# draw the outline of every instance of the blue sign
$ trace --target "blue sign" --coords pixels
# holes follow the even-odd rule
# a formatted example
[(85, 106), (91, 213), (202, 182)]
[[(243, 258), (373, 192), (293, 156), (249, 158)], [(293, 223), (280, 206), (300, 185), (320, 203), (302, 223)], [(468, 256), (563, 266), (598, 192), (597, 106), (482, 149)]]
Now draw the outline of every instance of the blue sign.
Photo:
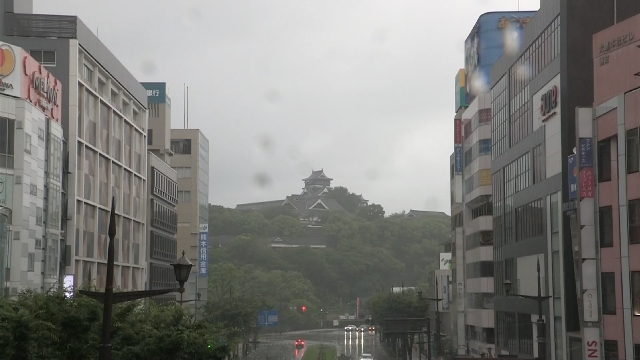
[[(532, 11), (523, 11), (521, 12), (489, 12), (480, 16), (465, 43), (465, 47), (466, 103), (470, 104), (478, 93), (490, 90), (490, 69), (504, 53), (505, 47), (505, 39), (511, 38), (507, 46), (517, 51), (521, 49), (520, 39), (524, 28), (536, 13)], [(507, 29), (510, 33), (504, 34)]]
[(170, 106), (172, 102), (167, 94), (167, 87), (166, 83), (162, 82), (144, 82), (140, 84), (147, 90), (147, 99), (148, 103), (166, 104)]
[(260, 327), (274, 327), (278, 326), (278, 310), (262, 310), (258, 312), (258, 319), (257, 326)]
[(593, 167), (593, 153), (592, 138), (579, 138), (579, 168), (581, 169), (586, 168)]
[(567, 167), (568, 175), (568, 194), (569, 200), (573, 200), (577, 198), (577, 174), (578, 170), (577, 165), (576, 156), (577, 155), (573, 154), (568, 157), (568, 169)]
[(208, 277), (208, 224), (201, 224), (199, 227), (198, 250), (199, 255), (198, 258), (198, 277)]
[(462, 145), (454, 145), (454, 173), (457, 174), (461, 174), (462, 172)]

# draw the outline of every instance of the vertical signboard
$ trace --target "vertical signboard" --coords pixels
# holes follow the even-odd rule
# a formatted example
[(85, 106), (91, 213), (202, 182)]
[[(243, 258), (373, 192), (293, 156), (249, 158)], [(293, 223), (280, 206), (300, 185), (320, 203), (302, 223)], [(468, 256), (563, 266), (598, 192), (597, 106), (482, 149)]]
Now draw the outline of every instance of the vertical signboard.
[(443, 270), (449, 270), (451, 269), (451, 265), (452, 253), (440, 253), (440, 269)]
[(601, 359), (600, 350), (600, 339), (599, 328), (593, 327), (586, 327), (583, 329), (584, 337), (584, 342), (585, 349), (584, 354), (584, 358), (589, 360), (594, 359)]
[(454, 148), (454, 173), (457, 174), (461, 174), (462, 172), (462, 146), (460, 145), (455, 145)]
[(577, 165), (576, 156), (577, 155), (573, 154), (568, 157), (568, 194), (569, 200), (573, 200), (577, 198), (577, 180), (578, 170)]
[(454, 121), (454, 145), (458, 145), (462, 144), (462, 119), (460, 118), (455, 118)]
[(594, 181), (593, 168), (584, 168), (579, 171), (580, 195), (580, 199), (589, 198), (594, 198)]
[(455, 79), (455, 112), (459, 111), (463, 107), (467, 107), (466, 96), (466, 85), (465, 83), (466, 79), (465, 70), (460, 68), (457, 73)]
[(442, 310), (449, 310), (449, 277), (447, 274), (443, 274), (441, 277), (440, 285), (442, 289)]
[(580, 158), (580, 162), (579, 167), (580, 169), (587, 168), (593, 168), (593, 161), (592, 138), (579, 138)]
[(206, 277), (208, 274), (208, 224), (201, 224), (199, 228), (198, 251), (199, 254), (198, 259), (198, 277)]

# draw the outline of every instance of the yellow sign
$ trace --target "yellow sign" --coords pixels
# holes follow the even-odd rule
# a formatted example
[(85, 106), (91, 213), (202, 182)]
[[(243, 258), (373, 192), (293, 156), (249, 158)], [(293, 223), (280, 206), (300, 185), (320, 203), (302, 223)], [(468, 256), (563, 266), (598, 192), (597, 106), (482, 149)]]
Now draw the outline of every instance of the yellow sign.
[(483, 169), (485, 170), (480, 170), (478, 173), (478, 186), (484, 186), (491, 185), (492, 181), (491, 171), (488, 169)]

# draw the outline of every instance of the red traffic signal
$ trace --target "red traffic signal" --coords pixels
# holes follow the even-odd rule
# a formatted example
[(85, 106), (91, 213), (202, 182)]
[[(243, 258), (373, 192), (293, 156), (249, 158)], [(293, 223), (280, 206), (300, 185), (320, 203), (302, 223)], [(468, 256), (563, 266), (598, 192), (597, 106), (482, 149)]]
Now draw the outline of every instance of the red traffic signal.
[(301, 306), (301, 309), (302, 313), (305, 313), (307, 309), (306, 306), (302, 305), (304, 306)]

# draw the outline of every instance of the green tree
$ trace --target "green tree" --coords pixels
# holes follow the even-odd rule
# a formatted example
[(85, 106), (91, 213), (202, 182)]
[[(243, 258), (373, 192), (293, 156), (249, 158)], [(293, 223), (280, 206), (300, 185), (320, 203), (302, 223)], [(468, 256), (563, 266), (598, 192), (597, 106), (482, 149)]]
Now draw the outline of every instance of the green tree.
[(278, 215), (270, 221), (273, 232), (274, 235), (279, 236), (286, 237), (301, 236), (305, 235), (305, 231), (301, 224), (299, 219), (289, 216), (282, 215)]
[(358, 208), (358, 215), (365, 220), (372, 221), (384, 218), (385, 212), (382, 206), (378, 204), (371, 204)]
[(328, 191), (327, 197), (330, 198), (335, 199), (344, 209), (353, 214), (355, 214), (358, 210), (362, 201), (360, 196), (350, 192), (347, 188), (339, 186), (333, 188)]

